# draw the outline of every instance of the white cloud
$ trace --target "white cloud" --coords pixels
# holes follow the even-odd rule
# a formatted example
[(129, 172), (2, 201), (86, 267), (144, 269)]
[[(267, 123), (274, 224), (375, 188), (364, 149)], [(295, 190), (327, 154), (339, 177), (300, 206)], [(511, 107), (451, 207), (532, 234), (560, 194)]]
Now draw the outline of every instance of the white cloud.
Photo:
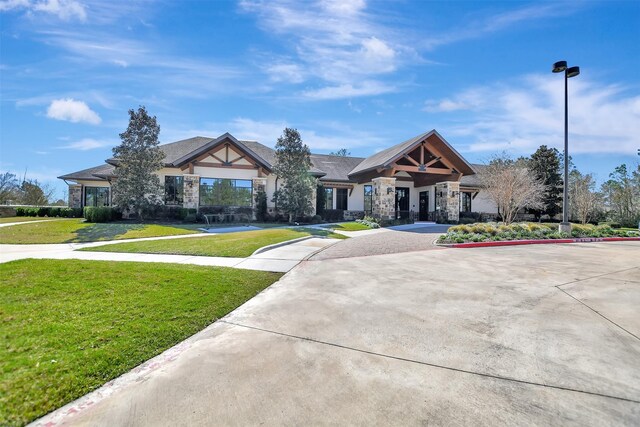
[[(442, 112), (462, 110), (457, 112), (456, 123), (446, 133), (469, 140), (468, 151), (492, 151), (509, 150), (518, 153), (529, 153), (540, 145), (545, 144), (561, 149), (564, 141), (564, 79), (551, 76), (532, 75), (523, 79), (525, 84), (510, 85), (503, 83), (474, 88), (442, 101), (429, 100), (426, 107)], [(583, 78), (569, 81), (569, 109), (570, 153), (634, 153), (637, 148), (637, 136), (640, 132), (640, 94), (628, 94), (622, 86), (605, 85)], [(467, 124), (459, 125), (463, 119)]]
[[(337, 123), (325, 123), (312, 128), (308, 125), (298, 126), (282, 121), (259, 121), (247, 118), (236, 118), (226, 126), (230, 133), (238, 138), (258, 141), (268, 146), (274, 146), (277, 140), (282, 134), (285, 127), (294, 127), (298, 129), (304, 142), (311, 148), (313, 152), (334, 150), (342, 148), (372, 147), (388, 145), (388, 141), (384, 140), (378, 133), (373, 133), (358, 131)], [(313, 129), (317, 127), (322, 130)]]
[(47, 110), (47, 117), (59, 120), (69, 121), (75, 123), (80, 122), (84, 122), (96, 125), (101, 123), (101, 119), (97, 113), (90, 109), (90, 107), (84, 102), (75, 100), (71, 98), (67, 98), (65, 99), (59, 99), (52, 101)]
[(86, 151), (115, 145), (112, 141), (102, 141), (89, 138), (85, 138), (65, 145), (56, 147), (56, 148), (61, 149), (69, 149), (82, 151)]
[(61, 20), (66, 21), (70, 21), (74, 19), (84, 22), (87, 18), (86, 8), (82, 3), (76, 0), (7, 0), (0, 3), (0, 11), (19, 10), (26, 10), (28, 14), (41, 13), (55, 16)]
[(263, 66), (264, 71), (271, 76), (272, 81), (284, 82), (297, 84), (314, 79), (319, 82), (320, 89), (303, 91), (302, 95), (311, 99), (333, 99), (373, 95), (394, 91), (396, 85), (385, 83), (382, 78), (394, 72), (405, 63), (417, 56), (408, 43), (402, 44), (397, 35), (398, 31), (390, 29), (366, 12), (366, 2), (362, 0), (347, 1), (339, 0), (310, 3), (297, 3), (284, 0), (262, 1), (242, 1), (241, 6), (244, 11), (256, 14), (262, 27), (269, 32), (282, 36), (293, 46), (292, 55), (285, 61), (273, 61), (268, 58), (262, 62), (277, 64)]
[(337, 86), (329, 86), (318, 89), (304, 91), (300, 94), (306, 98), (317, 100), (326, 100), (348, 98), (372, 95), (377, 95), (392, 92), (396, 89), (392, 86), (388, 86), (383, 83), (376, 81), (363, 81), (365, 82), (352, 84), (345, 84)]

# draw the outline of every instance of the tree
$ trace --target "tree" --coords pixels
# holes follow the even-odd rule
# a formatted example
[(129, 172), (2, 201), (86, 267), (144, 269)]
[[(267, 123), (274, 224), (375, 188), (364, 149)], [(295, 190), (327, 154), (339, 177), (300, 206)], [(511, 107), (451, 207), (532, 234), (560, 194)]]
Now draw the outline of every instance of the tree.
[(24, 180), (18, 190), (18, 200), (21, 204), (35, 206), (41, 206), (48, 205), (53, 195), (54, 191), (50, 186), (41, 183), (36, 180)]
[(18, 188), (18, 181), (15, 175), (9, 172), (4, 172), (6, 173), (0, 174), (0, 204), (6, 204), (7, 202), (15, 200), (17, 196), (16, 192)]
[(547, 187), (528, 169), (525, 161), (520, 160), (515, 161), (503, 154), (494, 157), (484, 168), (479, 171), (478, 175), (481, 183), (488, 195), (496, 204), (504, 222), (508, 224), (513, 222), (519, 210), (524, 208), (535, 209), (542, 209), (544, 205), (544, 195)]
[(120, 134), (121, 144), (113, 149), (113, 154), (117, 161), (117, 166), (114, 171), (115, 179), (113, 185), (113, 200), (114, 204), (124, 210), (137, 213), (138, 217), (142, 219), (144, 210), (161, 202), (161, 187), (157, 171), (163, 167), (164, 154), (158, 146), (158, 137), (160, 129), (155, 116), (149, 116), (144, 106), (140, 106), (137, 111), (129, 110), (130, 121), (126, 131)]
[(581, 224), (585, 224), (596, 216), (599, 210), (601, 197), (595, 190), (595, 182), (591, 174), (582, 175), (579, 171), (574, 169), (570, 174), (569, 185), (569, 196), (572, 219), (579, 221)]
[(614, 172), (610, 174), (610, 179), (603, 184), (601, 188), (605, 201), (605, 205), (609, 211), (609, 216), (614, 220), (619, 222), (625, 226), (637, 226), (640, 216), (640, 165), (637, 166), (636, 170), (630, 173), (625, 163), (615, 168)]
[(318, 181), (316, 187), (316, 214), (322, 216), (323, 216), (326, 208), (326, 195), (325, 188), (322, 182)]
[(282, 182), (281, 187), (275, 191), (273, 200), (289, 217), (289, 222), (293, 222), (298, 216), (308, 214), (313, 211), (312, 200), (315, 181), (309, 172), (311, 165), (309, 146), (304, 144), (298, 131), (291, 128), (285, 128), (281, 137), (278, 138), (276, 145), (276, 159), (274, 167), (274, 172)]
[(344, 157), (350, 156), (351, 154), (346, 148), (342, 148), (334, 152), (330, 152), (330, 155)]
[(563, 178), (561, 173), (562, 161), (560, 153), (556, 148), (549, 148), (545, 145), (541, 145), (531, 157), (528, 161), (528, 166), (538, 181), (542, 182), (547, 187), (543, 197), (543, 202), (544, 206), (540, 209), (530, 209), (529, 211), (534, 214), (538, 221), (542, 215), (549, 215), (551, 218), (561, 212), (561, 207), (563, 187)]

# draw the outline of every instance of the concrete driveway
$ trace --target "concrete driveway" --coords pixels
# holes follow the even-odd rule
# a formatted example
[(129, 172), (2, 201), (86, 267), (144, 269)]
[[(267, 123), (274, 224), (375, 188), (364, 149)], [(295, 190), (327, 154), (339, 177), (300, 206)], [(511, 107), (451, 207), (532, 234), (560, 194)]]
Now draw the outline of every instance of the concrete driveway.
[(640, 243), (624, 242), (437, 250), (304, 262), (254, 299), (173, 350), (43, 421), (73, 425), (292, 425), (315, 424), (392, 425), (634, 425), (640, 424)]

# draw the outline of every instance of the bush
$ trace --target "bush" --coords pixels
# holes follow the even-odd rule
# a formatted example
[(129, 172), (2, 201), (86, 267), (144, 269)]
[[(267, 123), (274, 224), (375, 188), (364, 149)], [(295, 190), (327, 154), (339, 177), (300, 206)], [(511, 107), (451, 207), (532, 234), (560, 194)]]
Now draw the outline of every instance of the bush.
[(344, 210), (338, 209), (326, 209), (324, 210), (323, 219), (326, 221), (330, 222), (339, 221), (343, 221), (344, 219)]
[(370, 228), (379, 228), (380, 226), (377, 220), (373, 220), (373, 218), (369, 217), (365, 217), (365, 219), (357, 219), (356, 222), (364, 225)]
[(460, 224), (471, 224), (477, 222), (473, 218), (461, 217), (458, 222)]
[(84, 218), (89, 222), (98, 223), (103, 223), (117, 220), (121, 219), (122, 215), (120, 211), (114, 208), (110, 207), (85, 207), (83, 214)]
[(314, 215), (311, 219), (311, 223), (314, 224), (318, 224), (322, 222), (323, 222), (322, 217), (319, 215)]

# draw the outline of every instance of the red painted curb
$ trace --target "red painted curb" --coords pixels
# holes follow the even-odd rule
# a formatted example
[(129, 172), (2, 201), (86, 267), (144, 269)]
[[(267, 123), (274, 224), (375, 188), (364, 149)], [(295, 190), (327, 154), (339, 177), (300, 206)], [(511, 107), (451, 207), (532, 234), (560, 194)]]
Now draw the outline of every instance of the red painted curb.
[(487, 247), (506, 246), (540, 244), (580, 243), (597, 242), (626, 241), (640, 241), (640, 237), (617, 237), (591, 238), (586, 238), (558, 239), (534, 240), (497, 241), (485, 242), (474, 242), (453, 244), (448, 247), (459, 248), (468, 248)]

